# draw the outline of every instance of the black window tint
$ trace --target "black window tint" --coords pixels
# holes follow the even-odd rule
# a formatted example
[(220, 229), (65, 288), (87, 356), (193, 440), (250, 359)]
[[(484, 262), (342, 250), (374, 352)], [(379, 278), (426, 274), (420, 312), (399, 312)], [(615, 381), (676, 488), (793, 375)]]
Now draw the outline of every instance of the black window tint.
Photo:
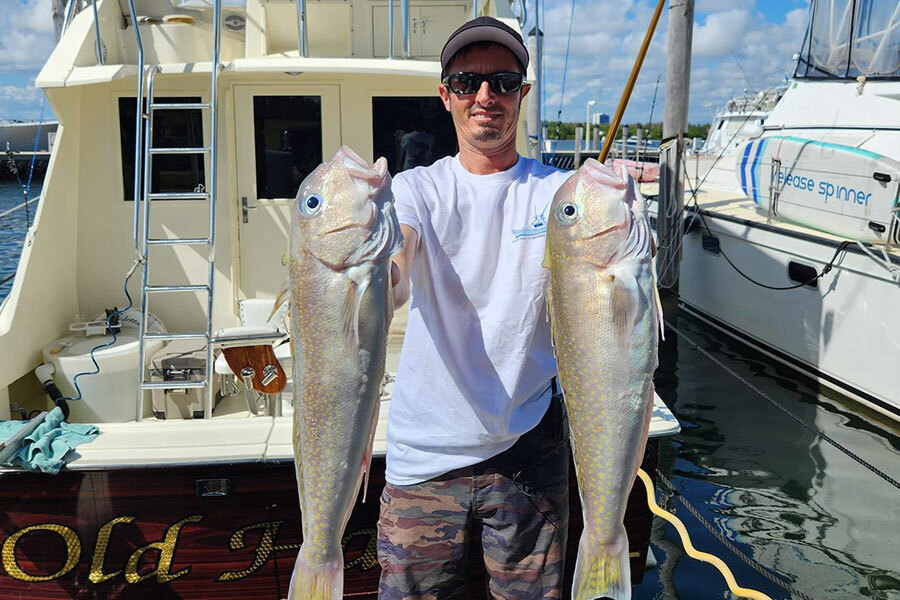
[(373, 97), (373, 146), (375, 158), (382, 156), (387, 158), (389, 171), (393, 174), (417, 166), (427, 166), (439, 159), (456, 153), (456, 136), (451, 117), (446, 111), (440, 97)]
[(317, 96), (255, 96), (253, 100), (257, 190), (257, 198), (292, 198), (296, 195), (299, 185), (305, 177), (323, 161), (322, 150), (321, 98)]
[[(192, 192), (206, 185), (204, 160), (205, 154), (184, 154), (180, 155), (156, 155), (152, 160), (151, 192)], [(170, 110), (154, 111), (152, 147), (203, 147), (202, 113), (200, 109)], [(122, 96), (119, 100), (119, 115), (124, 197), (127, 202), (133, 200), (136, 99)], [(201, 103), (200, 97), (156, 97), (153, 102), (164, 103)], [(139, 176), (143, 179), (143, 168)]]

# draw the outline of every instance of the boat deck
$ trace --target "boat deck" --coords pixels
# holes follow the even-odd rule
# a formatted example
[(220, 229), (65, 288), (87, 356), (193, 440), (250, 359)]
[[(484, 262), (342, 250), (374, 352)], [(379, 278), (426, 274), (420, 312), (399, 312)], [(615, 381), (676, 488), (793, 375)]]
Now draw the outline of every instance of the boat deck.
[[(148, 467), (246, 462), (276, 462), (293, 460), (292, 431), (293, 410), (286, 399), (284, 417), (255, 417), (246, 412), (235, 411), (209, 420), (162, 420), (150, 419), (140, 422), (99, 424), (100, 436), (92, 442), (79, 447), (76, 455), (66, 467), (71, 470)], [(653, 415), (649, 434), (651, 438), (672, 435), (681, 430), (678, 422), (659, 397), (655, 395)], [(384, 456), (386, 449), (387, 420), (390, 408), (390, 384), (382, 399), (373, 450), (374, 456)], [(244, 403), (243, 395), (238, 395), (224, 401)]]

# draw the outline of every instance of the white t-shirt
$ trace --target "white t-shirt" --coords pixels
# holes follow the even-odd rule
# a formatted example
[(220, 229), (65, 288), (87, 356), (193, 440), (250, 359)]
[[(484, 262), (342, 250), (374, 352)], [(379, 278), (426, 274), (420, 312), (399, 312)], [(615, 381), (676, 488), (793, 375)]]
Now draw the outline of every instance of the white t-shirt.
[(430, 166), (404, 171), (392, 180), (398, 221), (415, 229), (419, 236), (412, 276), (413, 289), (409, 317), (388, 418), (386, 481), (399, 486), (419, 483), (458, 468), (477, 464), (510, 448), (520, 436), (539, 424), (550, 402), (550, 382), (556, 373), (544, 303), (548, 274), (542, 267), (547, 213), (553, 195), (570, 174), (523, 157), (506, 172), (477, 176), (465, 170), (457, 156), (440, 159)]

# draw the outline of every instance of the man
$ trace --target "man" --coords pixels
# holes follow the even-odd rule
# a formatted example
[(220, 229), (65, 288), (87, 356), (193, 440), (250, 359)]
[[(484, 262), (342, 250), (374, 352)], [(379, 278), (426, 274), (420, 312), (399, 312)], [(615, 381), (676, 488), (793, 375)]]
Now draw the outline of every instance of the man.
[(391, 270), (395, 306), (407, 301), (413, 281), (412, 302), (389, 415), (386, 481), (378, 528), (378, 554), (382, 569), (381, 600), (467, 598), (470, 555), (487, 570), (490, 594), (496, 599), (560, 598), (568, 514), (568, 444), (562, 403), (553, 393), (556, 370), (544, 308), (547, 274), (542, 267), (546, 212), (553, 195), (568, 174), (516, 154), (516, 133), (521, 102), (531, 88), (524, 80), (529, 56), (517, 32), (493, 18), (481, 17), (467, 23), (450, 36), (441, 55), (442, 77), (439, 93), (454, 122), (460, 154), (397, 175), (392, 186), (405, 246)]

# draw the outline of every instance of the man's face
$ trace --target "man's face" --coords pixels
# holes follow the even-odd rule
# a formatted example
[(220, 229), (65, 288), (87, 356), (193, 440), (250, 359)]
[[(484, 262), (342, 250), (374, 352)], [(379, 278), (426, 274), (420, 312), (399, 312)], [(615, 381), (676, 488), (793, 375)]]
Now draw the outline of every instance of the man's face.
[[(443, 84), (438, 88), (445, 107), (451, 114), (460, 145), (465, 144), (480, 150), (498, 149), (510, 144), (515, 145), (516, 129), (521, 101), (531, 88), (529, 84), (524, 85), (520, 91), (510, 94), (499, 94), (492, 91), (488, 82), (484, 80), (476, 94), (458, 95)], [(494, 45), (485, 48), (478, 48), (456, 57), (447, 67), (446, 73), (469, 72), (487, 74), (499, 72), (520, 72), (520, 66), (512, 52), (502, 46)]]

